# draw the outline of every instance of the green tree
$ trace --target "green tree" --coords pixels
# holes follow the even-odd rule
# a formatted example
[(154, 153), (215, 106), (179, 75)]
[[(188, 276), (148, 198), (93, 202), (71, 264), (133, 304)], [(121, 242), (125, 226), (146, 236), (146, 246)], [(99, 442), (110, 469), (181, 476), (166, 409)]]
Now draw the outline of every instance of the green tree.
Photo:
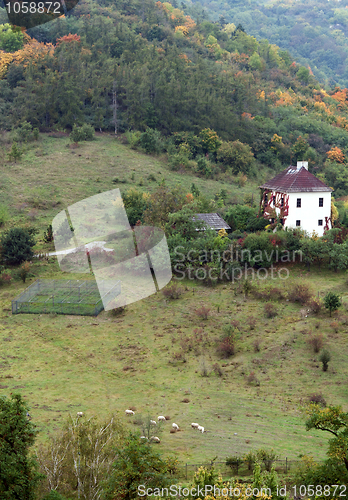
[(311, 404), (307, 411), (308, 419), (306, 422), (306, 429), (309, 430), (313, 428), (328, 432), (335, 437), (329, 441), (329, 446), (328, 455), (335, 461), (339, 463), (343, 463), (348, 472), (348, 413), (343, 412), (341, 406), (331, 406), (323, 408), (317, 404)]
[(29, 409), (20, 394), (12, 394), (10, 399), (3, 397), (0, 398), (0, 496), (2, 500), (35, 500), (35, 491), (38, 483), (44, 476), (37, 471), (37, 464), (34, 459), (30, 456), (30, 447), (34, 444), (36, 433), (35, 426), (28, 418), (27, 414)]
[(254, 164), (254, 156), (249, 145), (248, 144), (244, 144), (238, 140), (231, 142), (224, 142), (220, 147), (217, 152), (217, 160), (219, 161), (231, 169), (232, 173), (236, 175), (240, 172), (248, 174), (252, 168)]
[(302, 82), (300, 83), (308, 84), (310, 75), (309, 69), (303, 66), (301, 66), (297, 72), (297, 78)]
[(19, 147), (18, 147), (16, 142), (13, 142), (11, 149), (12, 150), (8, 153), (8, 157), (9, 161), (14, 161), (16, 164), (17, 160), (20, 160), (22, 156), (22, 152)]
[(129, 222), (133, 227), (139, 220), (143, 223), (143, 214), (146, 209), (147, 205), (147, 199), (145, 194), (141, 191), (133, 187), (128, 190), (122, 197), (127, 214)]
[(106, 484), (103, 500), (118, 500), (122, 499), (127, 500), (138, 499), (138, 486), (143, 484), (145, 488), (163, 488), (169, 484), (169, 476), (168, 465), (152, 447), (149, 442), (142, 442), (139, 435), (130, 433), (124, 442), (116, 448), (116, 459)]
[(29, 231), (21, 228), (12, 228), (4, 233), (0, 241), (1, 247), (1, 256), (5, 263), (10, 264), (19, 264), (25, 261), (30, 261), (34, 254), (33, 253), (32, 248), (35, 244), (35, 241), (32, 235)]
[(257, 70), (261, 70), (262, 68), (262, 60), (260, 56), (257, 52), (255, 52), (250, 56), (249, 60), (249, 64), (252, 69)]
[(323, 371), (327, 371), (328, 367), (328, 364), (331, 358), (331, 356), (328, 350), (324, 349), (321, 354), (319, 358), (323, 365)]
[(324, 300), (324, 302), (325, 308), (329, 310), (330, 314), (330, 318), (331, 316), (333, 311), (337, 310), (341, 305), (341, 301), (339, 295), (333, 292), (329, 292), (325, 295)]
[(219, 138), (217, 133), (213, 130), (209, 128), (202, 129), (199, 135), (204, 153), (214, 153), (218, 150), (221, 145), (221, 142)]
[(182, 186), (176, 186), (171, 188), (162, 183), (151, 195), (148, 200), (148, 206), (144, 213), (144, 219), (147, 225), (151, 225), (158, 226), (163, 228), (168, 221), (169, 214), (179, 211), (187, 201)]
[(9, 52), (15, 52), (19, 50), (23, 47), (24, 40), (24, 36), (20, 29), (14, 27), (7, 23), (8, 24), (0, 25), (0, 49)]

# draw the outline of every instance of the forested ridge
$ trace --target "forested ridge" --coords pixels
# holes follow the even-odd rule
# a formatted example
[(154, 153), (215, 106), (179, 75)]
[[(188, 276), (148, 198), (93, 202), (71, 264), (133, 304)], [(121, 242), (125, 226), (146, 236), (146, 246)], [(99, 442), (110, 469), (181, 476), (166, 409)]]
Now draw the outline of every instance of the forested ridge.
[(212, 19), (221, 23), (232, 22), (236, 24), (241, 23), (247, 31), (258, 39), (266, 39), (284, 49), (289, 50), (299, 63), (311, 67), (315, 76), (323, 83), (333, 85), (348, 86), (347, 58), (348, 54), (347, 49), (348, 18), (347, 1), (335, 0), (312, 0), (308, 1), (280, 0), (273, 1), (251, 0), (246, 1), (234, 0), (220, 0), (212, 2), (211, 0), (199, 0), (199, 9), (196, 3), (187, 2), (198, 15)]
[[(336, 194), (348, 194), (346, 177), (345, 157), (348, 150), (348, 121), (347, 90), (336, 87), (323, 89), (309, 69), (298, 64), (288, 52), (265, 40), (258, 41), (240, 26), (205, 21), (198, 15), (195, 19), (171, 4), (146, 0), (119, 1), (99, 0), (82, 0), (68, 16), (22, 33), (3, 23), (0, 35), (0, 129), (7, 130), (27, 122), (41, 131), (68, 130), (75, 124), (89, 123), (97, 130), (122, 133), (131, 130), (157, 129), (165, 138), (179, 131), (199, 135), (202, 130), (212, 129), (222, 141), (239, 141), (247, 145), (259, 166), (266, 165), (278, 170), (298, 159), (309, 161), (309, 166), (336, 190)], [(0, 14), (1, 22), (6, 23), (5, 9)], [(204, 153), (214, 153), (211, 159), (216, 161), (216, 152), (208, 149)], [(187, 138), (176, 142), (175, 146), (189, 142)]]

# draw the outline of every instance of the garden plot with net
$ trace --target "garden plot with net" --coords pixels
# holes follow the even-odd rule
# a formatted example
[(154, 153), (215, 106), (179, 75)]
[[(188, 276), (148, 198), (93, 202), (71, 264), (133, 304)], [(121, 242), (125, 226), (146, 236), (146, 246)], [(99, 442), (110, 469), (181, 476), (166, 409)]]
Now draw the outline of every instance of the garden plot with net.
[(38, 279), (23, 292), (22, 294), (12, 301), (12, 314), (25, 313), (39, 314), (44, 313), (50, 313), (76, 315), (86, 315), (97, 316), (104, 308), (103, 301), (109, 301), (115, 299), (121, 292), (121, 287), (120, 282), (102, 282), (98, 281), (98, 286), (94, 280), (50, 280)]

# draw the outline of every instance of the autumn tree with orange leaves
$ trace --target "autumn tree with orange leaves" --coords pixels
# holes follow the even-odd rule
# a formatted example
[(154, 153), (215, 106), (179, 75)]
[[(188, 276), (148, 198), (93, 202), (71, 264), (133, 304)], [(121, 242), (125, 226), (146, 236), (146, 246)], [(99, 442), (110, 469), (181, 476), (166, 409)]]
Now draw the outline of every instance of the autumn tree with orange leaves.
[(338, 163), (344, 163), (345, 157), (341, 149), (337, 147), (333, 147), (331, 150), (326, 153), (329, 159)]

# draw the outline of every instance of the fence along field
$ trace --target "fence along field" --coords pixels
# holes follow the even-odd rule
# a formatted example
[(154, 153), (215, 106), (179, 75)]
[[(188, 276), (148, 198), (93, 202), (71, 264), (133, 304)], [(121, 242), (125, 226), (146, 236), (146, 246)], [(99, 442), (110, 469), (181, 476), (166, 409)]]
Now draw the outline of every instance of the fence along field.
[(97, 284), (94, 280), (50, 280), (38, 279), (23, 292), (16, 299), (12, 300), (12, 314), (26, 313), (37, 314), (48, 313), (96, 316), (104, 309), (103, 302), (103, 296), (107, 295), (115, 297), (121, 293), (121, 288), (119, 283), (111, 287), (106, 282), (97, 282), (101, 288), (102, 296), (100, 294)]

